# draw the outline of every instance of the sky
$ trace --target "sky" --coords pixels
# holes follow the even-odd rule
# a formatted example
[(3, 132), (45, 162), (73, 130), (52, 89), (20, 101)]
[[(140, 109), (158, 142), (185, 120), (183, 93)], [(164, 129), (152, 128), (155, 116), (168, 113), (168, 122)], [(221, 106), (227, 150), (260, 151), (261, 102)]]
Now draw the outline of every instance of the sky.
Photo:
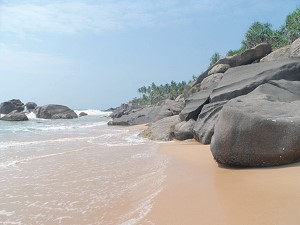
[(272, 24), (275, 29), (284, 24), (286, 16), (300, 6), (299, 0), (184, 0), (110, 0), (59, 0), (0, 0), (0, 102), (15, 98), (19, 99), (25, 103), (29, 101), (35, 102), (39, 105), (54, 104), (66, 105), (74, 109), (105, 109), (117, 106), (139, 96), (137, 89), (143, 86), (148, 86), (153, 82), (158, 85), (168, 83), (172, 80), (178, 82), (191, 80), (193, 75), (198, 75), (207, 68), (211, 55), (217, 51), (224, 56), (228, 50), (239, 48), (246, 32), (253, 22), (257, 21)]

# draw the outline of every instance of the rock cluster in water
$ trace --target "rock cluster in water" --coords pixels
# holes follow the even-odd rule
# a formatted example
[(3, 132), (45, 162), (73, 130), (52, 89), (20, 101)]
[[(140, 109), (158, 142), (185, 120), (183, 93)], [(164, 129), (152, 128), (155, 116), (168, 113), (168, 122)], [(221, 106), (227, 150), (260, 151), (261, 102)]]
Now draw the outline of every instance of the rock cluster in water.
[(300, 39), (297, 39), (292, 45), (273, 51), (269, 44), (263, 43), (240, 54), (230, 57), (225, 57), (209, 68), (186, 90), (179, 102), (167, 101), (157, 106), (128, 110), (126, 114), (119, 111), (118, 117), (113, 118), (109, 125), (132, 125), (146, 123), (150, 123), (149, 128), (141, 135), (157, 140), (170, 140), (174, 138), (181, 140), (193, 138), (204, 144), (211, 144), (211, 151), (217, 162), (230, 166), (244, 166), (251, 167), (280, 165), (300, 161), (300, 50)]
[(37, 118), (50, 119), (71, 119), (76, 118), (78, 117), (76, 113), (72, 110), (66, 106), (60, 105), (56, 105), (52, 104), (43, 106), (37, 106), (37, 104), (33, 102), (29, 102), (25, 104), (18, 99), (13, 99), (8, 101), (7, 101), (0, 104), (0, 114), (4, 114), (5, 115), (0, 118), (0, 120), (9, 121), (27, 121), (28, 119), (27, 115), (29, 112), (33, 112), (36, 116)]

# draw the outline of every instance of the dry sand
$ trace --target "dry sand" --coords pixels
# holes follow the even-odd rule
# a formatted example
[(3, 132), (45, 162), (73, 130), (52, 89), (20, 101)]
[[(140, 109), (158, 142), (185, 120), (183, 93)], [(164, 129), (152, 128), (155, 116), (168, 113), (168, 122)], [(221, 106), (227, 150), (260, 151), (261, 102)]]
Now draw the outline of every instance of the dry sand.
[(195, 142), (173, 142), (161, 145), (161, 153), (171, 156), (171, 162), (168, 168), (165, 188), (155, 199), (153, 208), (145, 220), (142, 224), (171, 225), (293, 225), (300, 224), (300, 163), (286, 166), (273, 168), (255, 169), (237, 169), (221, 168), (214, 160), (210, 152), (210, 146), (205, 146)]

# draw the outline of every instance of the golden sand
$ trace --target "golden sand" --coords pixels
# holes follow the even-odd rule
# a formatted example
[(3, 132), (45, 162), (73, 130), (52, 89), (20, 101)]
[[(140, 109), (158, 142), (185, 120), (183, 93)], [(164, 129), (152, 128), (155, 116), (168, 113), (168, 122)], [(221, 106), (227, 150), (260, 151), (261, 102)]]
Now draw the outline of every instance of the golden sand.
[(219, 167), (212, 157), (210, 150), (210, 146), (205, 146), (195, 142), (173, 142), (161, 145), (161, 153), (171, 156), (171, 162), (167, 172), (168, 174), (165, 185), (165, 189), (156, 197), (153, 208), (145, 220), (143, 224), (149, 224), (149, 221), (157, 225), (272, 225), (295, 225), (300, 223), (300, 209), (299, 205), (300, 197), (300, 163), (281, 167), (257, 169), (232, 169)]

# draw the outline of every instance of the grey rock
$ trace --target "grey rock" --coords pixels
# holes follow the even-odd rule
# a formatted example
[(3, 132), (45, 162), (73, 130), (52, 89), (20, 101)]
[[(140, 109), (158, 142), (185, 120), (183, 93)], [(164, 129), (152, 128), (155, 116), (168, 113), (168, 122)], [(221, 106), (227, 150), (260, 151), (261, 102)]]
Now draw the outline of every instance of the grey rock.
[(9, 121), (27, 121), (28, 119), (28, 117), (24, 114), (26, 113), (20, 112), (19, 112), (16, 110), (13, 111), (7, 114), (0, 118), (0, 120)]
[(298, 38), (290, 45), (285, 46), (274, 51), (269, 54), (263, 58), (262, 57), (261, 62), (277, 60), (280, 60), (288, 58), (300, 58), (300, 38)]
[(290, 50), (290, 57), (293, 58), (300, 58), (300, 38), (296, 39), (292, 44)]
[(88, 114), (84, 112), (80, 112), (79, 115), (79, 117), (87, 116)]
[(184, 107), (184, 102), (182, 101), (178, 101), (167, 99), (161, 104), (161, 108), (158, 116), (161, 118), (170, 116), (177, 115), (181, 112)]
[(118, 118), (112, 118), (114, 119), (107, 124), (109, 125), (113, 125), (126, 126), (133, 125), (144, 124), (156, 121), (157, 120), (162, 118), (164, 117), (159, 118), (158, 114), (159, 114), (161, 107), (159, 106), (149, 106), (151, 107), (146, 107), (136, 111), (128, 114), (129, 115), (124, 115)]
[(203, 79), (200, 85), (199, 91), (195, 93), (185, 100), (185, 106), (179, 115), (180, 115), (180, 119), (183, 121), (187, 121), (191, 119), (197, 120), (198, 116), (201, 111), (203, 106), (209, 102), (209, 97), (211, 94), (213, 89), (218, 86), (219, 83), (223, 77), (223, 73), (216, 73), (218, 74), (213, 74)]
[(78, 118), (77, 114), (72, 110), (66, 106), (61, 105), (49, 104), (50, 105), (40, 106), (36, 107), (34, 111), (33, 111), (35, 114), (37, 118), (50, 119), (69, 119)]
[(24, 104), (18, 99), (14, 99), (7, 101), (0, 104), (0, 114), (7, 114), (15, 110), (18, 110), (16, 111), (20, 112), (24, 110)]
[(208, 75), (219, 73), (225, 73), (230, 67), (230, 65), (226, 64), (218, 64), (214, 66), (208, 73)]
[(37, 104), (33, 102), (28, 102), (25, 104), (27, 111), (29, 111), (30, 112), (34, 110), (37, 106)]
[(194, 126), (193, 131), (194, 139), (203, 144), (209, 144), (211, 143), (211, 139), (214, 133), (214, 127), (216, 122), (218, 118), (219, 113), (223, 107), (227, 102), (228, 101), (223, 101), (219, 102), (211, 103), (205, 105), (202, 110)]
[(192, 84), (190, 88), (187, 88), (187, 89), (184, 94), (184, 97), (187, 98), (192, 94), (196, 92), (194, 91), (189, 90), (194, 88), (194, 87), (202, 82), (202, 80), (209, 76), (209, 71), (214, 67), (217, 65), (222, 64), (226, 64), (232, 66), (230, 67), (235, 67), (249, 64), (261, 59), (262, 58), (269, 54), (272, 50), (272, 48), (270, 44), (266, 43), (261, 43), (253, 48), (249, 49), (242, 53), (234, 55), (235, 56), (226, 57), (219, 60), (218, 62), (211, 66), (198, 77), (196, 81)]
[(290, 45), (277, 49), (266, 56), (259, 61), (261, 62), (265, 62), (269, 61), (280, 60), (289, 58), (290, 54), (290, 48), (291, 46)]
[(174, 135), (175, 139), (180, 140), (185, 140), (194, 138), (193, 132), (193, 128), (195, 124), (195, 120), (191, 119), (188, 121), (183, 121), (175, 125), (174, 130)]
[(300, 159), (300, 140), (299, 136), (300, 124), (300, 81), (289, 81), (281, 80), (279, 81), (271, 81), (260, 86), (251, 93), (231, 100), (224, 106), (220, 113), (218, 121), (215, 126), (215, 132), (212, 139), (211, 150), (213, 155), (217, 162), (229, 166), (255, 167), (260, 166), (270, 166), (281, 165), (299, 161)]
[(215, 88), (210, 96), (211, 102), (215, 102), (220, 101), (229, 100), (236, 97), (247, 94), (254, 90), (258, 86), (271, 80), (276, 80), (283, 79), (292, 81), (300, 79), (300, 60), (296, 59), (287, 59), (285, 60), (264, 62), (232, 68), (231, 68), (225, 73), (223, 78), (220, 82), (217, 88)]
[(112, 114), (110, 116), (113, 118), (119, 118), (123, 116), (123, 115), (127, 115), (131, 113), (139, 110), (143, 108), (138, 104), (133, 103), (130, 103), (126, 104), (120, 104), (122, 105), (113, 110)]
[(223, 77), (223, 73), (216, 73), (214, 74), (213, 74), (209, 76), (202, 80), (201, 84), (200, 85), (199, 91), (206, 90), (211, 90), (218, 86), (219, 83)]
[(194, 94), (185, 100), (186, 105), (180, 113), (179, 115), (181, 120), (183, 121), (187, 121), (191, 119), (197, 120), (197, 118), (203, 107), (203, 106), (209, 102), (209, 97), (212, 92), (211, 90), (202, 90), (204, 91), (200, 91)]
[(180, 122), (179, 116), (178, 115), (174, 115), (176, 116), (167, 117), (157, 121), (153, 123), (144, 131), (139, 135), (142, 137), (147, 138), (152, 140), (161, 141), (169, 141), (173, 139), (174, 139), (174, 132), (173, 134), (174, 127), (176, 124)]

